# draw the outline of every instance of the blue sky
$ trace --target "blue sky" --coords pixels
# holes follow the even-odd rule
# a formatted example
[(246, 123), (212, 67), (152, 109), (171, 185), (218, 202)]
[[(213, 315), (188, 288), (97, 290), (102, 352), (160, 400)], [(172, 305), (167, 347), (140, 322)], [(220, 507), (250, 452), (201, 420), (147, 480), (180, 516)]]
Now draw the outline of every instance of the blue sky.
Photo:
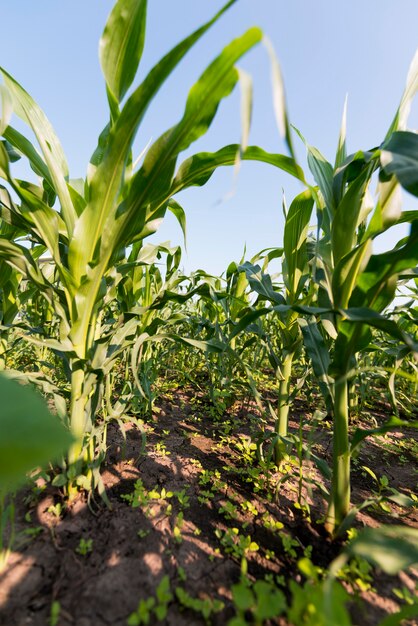
[[(409, 65), (417, 46), (418, 3), (414, 0), (352, 0), (348, 2), (340, 0), (240, 0), (190, 53), (156, 98), (144, 122), (135, 145), (138, 152), (180, 118), (189, 89), (207, 65), (227, 43), (253, 25), (259, 25), (273, 42), (282, 66), (291, 122), (330, 159), (334, 158), (344, 100), (348, 93), (348, 147), (350, 151), (374, 147), (382, 141), (399, 102)], [(113, 0), (14, 0), (2, 3), (2, 33), (0, 39), (0, 64), (17, 79), (42, 107), (52, 123), (66, 151), (72, 177), (83, 176), (100, 131), (107, 122), (107, 103), (98, 58), (98, 42)], [(281, 205), (282, 189), (289, 201), (301, 188), (286, 175), (266, 165), (245, 163), (235, 184), (230, 167), (217, 172), (204, 188), (189, 190), (177, 198), (186, 210), (188, 225), (188, 253), (182, 258), (186, 271), (202, 268), (216, 274), (222, 272), (231, 260), (240, 260), (245, 243), (248, 257), (265, 247), (281, 245), (283, 228)], [(149, 0), (147, 35), (144, 54), (135, 85), (160, 57), (222, 6), (220, 0)], [(278, 133), (273, 115), (269, 60), (265, 50), (260, 46), (248, 54), (239, 65), (253, 76), (254, 84), (254, 111), (250, 142), (272, 152), (285, 152), (285, 146)], [(237, 90), (220, 108), (211, 130), (193, 146), (193, 151), (214, 150), (240, 139), (239, 94)], [(182, 243), (181, 232), (170, 215), (154, 240)], [(394, 245), (398, 235), (393, 234), (380, 243), (380, 247)], [(410, 117), (410, 127), (418, 127), (417, 106)], [(304, 163), (304, 147), (295, 139), (300, 162)], [(404, 198), (410, 207), (412, 198)]]

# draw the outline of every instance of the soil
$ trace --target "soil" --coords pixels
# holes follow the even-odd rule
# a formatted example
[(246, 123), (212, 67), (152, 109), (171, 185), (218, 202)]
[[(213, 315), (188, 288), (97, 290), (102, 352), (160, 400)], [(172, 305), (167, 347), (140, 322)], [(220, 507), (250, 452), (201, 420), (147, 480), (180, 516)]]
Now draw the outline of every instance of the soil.
[[(214, 624), (225, 625), (234, 614), (230, 588), (241, 579), (241, 558), (228, 552), (219, 540), (228, 529), (238, 528), (241, 535), (251, 537), (258, 547), (246, 554), (249, 579), (271, 578), (284, 584), (291, 579), (300, 583), (304, 581), (297, 566), (297, 560), (307, 553), (316, 565), (326, 568), (341, 550), (341, 542), (330, 542), (320, 522), (326, 510), (324, 500), (315, 486), (303, 485), (302, 493), (305, 510), (297, 507), (299, 467), (289, 465), (287, 481), (278, 473), (256, 479), (250, 471), (258, 466), (250, 447), (250, 436), (258, 419), (256, 409), (249, 403), (235, 405), (221, 416), (216, 415), (201, 393), (191, 388), (180, 388), (157, 403), (152, 419), (145, 424), (146, 442), (144, 449), (142, 435), (133, 424), (109, 425), (107, 455), (102, 476), (111, 509), (99, 499), (89, 503), (82, 496), (58, 516), (50, 508), (60, 502), (59, 490), (48, 485), (28, 488), (18, 495), (16, 505), (16, 544), (5, 569), (0, 574), (0, 624), (6, 626), (125, 626), (128, 618), (137, 608), (140, 600), (155, 596), (156, 588), (164, 575), (169, 576), (171, 588), (182, 587), (192, 598), (221, 600), (225, 607), (211, 619)], [(385, 474), (393, 487), (406, 494), (416, 491), (417, 466), (408, 446), (403, 446), (401, 456), (394, 445), (414, 436), (414, 431), (404, 431), (384, 437), (367, 440), (353, 466), (352, 503), (360, 503), (372, 495), (373, 480), (360, 466), (367, 465), (379, 476)], [(393, 578), (373, 569), (371, 583), (362, 587), (354, 579), (345, 583), (351, 594), (350, 611), (354, 625), (365, 626), (378, 624), (385, 616), (398, 610), (401, 603), (392, 590), (406, 588), (413, 594), (418, 580), (418, 571), (411, 569)], [(417, 513), (391, 505), (391, 514), (373, 507), (357, 515), (356, 526), (376, 526), (382, 523), (403, 523), (418, 528)], [(174, 598), (162, 623), (172, 626), (207, 624), (202, 614), (185, 608)], [(157, 490), (162, 497), (148, 500), (146, 506), (134, 506), (122, 496), (132, 494), (139, 478), (146, 490)], [(313, 411), (305, 402), (296, 401), (290, 428), (297, 434), (302, 419), (305, 430)], [(315, 449), (330, 458), (330, 431), (323, 425), (311, 433)], [(324, 485), (324, 480), (311, 462), (305, 462), (304, 475)], [(384, 421), (387, 408), (383, 405), (373, 414), (378, 423)], [(221, 509), (228, 501), (232, 502), (233, 519), (229, 519)], [(59, 602), (59, 617), (50, 621), (52, 602)], [(294, 540), (293, 548), (284, 549), (283, 533)], [(80, 554), (80, 539), (92, 542), (85, 554)], [(184, 489), (189, 501), (182, 505), (178, 496)], [(287, 626), (284, 617), (266, 623)]]

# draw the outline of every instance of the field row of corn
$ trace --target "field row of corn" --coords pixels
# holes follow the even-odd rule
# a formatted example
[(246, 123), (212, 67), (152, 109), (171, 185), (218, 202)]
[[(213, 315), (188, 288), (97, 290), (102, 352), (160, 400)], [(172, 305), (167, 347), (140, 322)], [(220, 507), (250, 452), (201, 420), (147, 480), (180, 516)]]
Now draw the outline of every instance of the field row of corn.
[[(146, 0), (117, 0), (100, 40), (100, 58), (109, 104), (109, 122), (100, 135), (84, 179), (71, 179), (62, 146), (44, 113), (22, 86), (3, 68), (0, 162), (0, 359), (1, 376), (0, 465), (3, 558), (12, 547), (13, 494), (35, 468), (46, 467), (48, 479), (69, 506), (81, 496), (110, 505), (102, 478), (110, 424), (134, 424), (139, 431), (152, 416), (166, 380), (204, 388), (213, 407), (213, 420), (219, 420), (237, 400), (248, 396), (261, 420), (254, 448), (256, 462), (278, 473), (296, 453), (312, 462), (322, 475), (321, 496), (327, 501), (326, 517), (320, 522), (332, 542), (344, 542), (359, 511), (372, 505), (368, 501), (351, 506), (352, 465), (366, 439), (417, 427), (418, 210), (402, 208), (402, 188), (411, 196), (418, 196), (418, 134), (407, 129), (408, 110), (418, 88), (418, 56), (413, 60), (397, 112), (380, 145), (347, 155), (344, 114), (334, 159), (328, 160), (289, 124), (279, 64), (270, 48), (277, 116), (289, 153), (268, 153), (247, 141), (251, 119), (251, 86), (235, 64), (264, 38), (260, 30), (253, 27), (220, 52), (188, 93), (182, 118), (136, 158), (131, 149), (146, 111), (162, 85), (193, 46), (232, 4), (234, 0), (172, 50), (131, 90), (145, 43)], [(181, 272), (181, 248), (147, 243), (169, 210), (186, 233), (186, 216), (176, 194), (192, 186), (203, 186), (219, 166), (238, 166), (241, 160), (257, 160), (277, 169), (277, 176), (297, 178), (302, 190), (290, 203), (283, 201), (285, 224), (280, 247), (265, 249), (253, 258), (233, 261), (220, 278), (199, 271), (187, 276)], [(358, 554), (392, 575), (418, 562), (418, 529), (396, 523), (360, 532), (343, 550), (324, 577), (322, 615), (310, 618), (307, 611), (296, 624), (337, 624), (332, 596), (335, 576), (344, 562)], [(179, 162), (180, 155), (208, 131), (219, 105), (241, 80), (243, 85), (242, 143), (222, 147), (216, 153), (200, 152)], [(314, 407), (311, 429), (328, 422), (332, 439), (330, 461), (313, 452), (305, 432), (289, 429), (294, 401), (302, 396)], [(373, 253), (373, 240), (398, 224), (408, 225), (408, 234), (384, 253)], [(393, 489), (379, 499), (407, 508), (416, 505), (416, 496)], [(367, 410), (383, 398), (386, 402), (388, 419), (365, 426)], [(306, 145), (307, 162), (305, 170), (297, 161), (292, 143), (295, 137)], [(14, 177), (14, 168), (24, 159), (35, 174), (30, 181)], [(15, 115), (28, 125), (37, 146), (12, 125)], [(244, 613), (231, 624), (274, 623), (267, 620), (245, 622)], [(365, 421), (356, 427), (359, 414)]]

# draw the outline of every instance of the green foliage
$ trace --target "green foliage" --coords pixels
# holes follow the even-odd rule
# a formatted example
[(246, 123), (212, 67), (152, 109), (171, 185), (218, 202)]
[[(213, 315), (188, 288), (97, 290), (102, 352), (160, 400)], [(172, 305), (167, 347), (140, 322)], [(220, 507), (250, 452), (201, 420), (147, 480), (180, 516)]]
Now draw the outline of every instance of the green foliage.
[(351, 626), (351, 620), (345, 605), (349, 598), (348, 594), (338, 582), (334, 581), (325, 586), (325, 583), (319, 583), (313, 586), (311, 582), (306, 582), (303, 586), (299, 585), (293, 581), (290, 581), (289, 585), (292, 596), (291, 604), (287, 614), (289, 620), (297, 626), (329, 626), (332, 624), (338, 624), (342, 626)]
[(235, 609), (237, 613), (235, 617), (228, 621), (228, 626), (242, 626), (249, 624), (262, 625), (266, 621), (279, 616), (286, 611), (286, 601), (283, 592), (273, 584), (262, 580), (258, 580), (252, 585), (245, 581), (240, 582), (232, 587), (232, 596)]
[[(413, 63), (402, 99), (386, 138), (379, 147), (346, 155), (345, 111), (334, 162), (329, 161), (297, 131), (305, 146), (312, 185), (295, 159), (279, 70), (270, 45), (279, 115), (291, 156), (267, 153), (257, 146), (247, 146), (251, 97), (247, 84), (242, 145), (230, 144), (215, 152), (190, 155), (178, 165), (179, 156), (208, 131), (221, 104), (243, 76), (235, 65), (263, 38), (259, 29), (253, 27), (218, 53), (188, 93), (182, 117), (135, 160), (132, 149), (145, 112), (185, 55), (236, 1), (230, 0), (214, 17), (172, 49), (134, 86), (145, 43), (147, 0), (117, 0), (100, 39), (100, 57), (110, 113), (82, 180), (71, 180), (63, 149), (43, 111), (18, 82), (3, 69), (0, 174), (5, 186), (0, 186), (0, 370), (10, 369), (0, 379), (0, 557), (13, 546), (15, 509), (10, 493), (22, 483), (27, 473), (52, 461), (61, 465), (46, 482), (73, 498), (79, 489), (97, 489), (106, 500), (100, 470), (107, 451), (106, 434), (110, 420), (115, 420), (125, 438), (124, 422), (131, 422), (139, 429), (144, 452), (146, 427), (143, 421), (158, 413), (158, 391), (191, 381), (199, 391), (193, 432), (182, 431), (185, 438), (199, 437), (203, 411), (210, 420), (224, 454), (239, 457), (237, 467), (225, 466), (222, 473), (192, 459), (199, 472), (197, 501), (214, 509), (237, 526), (215, 530), (222, 551), (240, 564), (241, 580), (231, 588), (235, 614), (228, 626), (260, 625), (283, 616), (295, 626), (351, 626), (344, 585), (361, 592), (372, 589), (375, 567), (392, 576), (418, 563), (418, 531), (398, 524), (350, 531), (355, 515), (366, 507), (390, 516), (392, 506), (416, 506), (416, 497), (391, 487), (386, 474), (378, 475), (360, 456), (365, 439), (416, 426), (418, 333), (418, 212), (401, 210), (400, 188), (418, 197), (418, 137), (406, 129), (407, 113), (418, 84), (417, 63)], [(283, 245), (230, 264), (219, 278), (200, 270), (187, 277), (181, 273), (181, 248), (144, 243), (171, 210), (186, 237), (186, 214), (174, 196), (189, 187), (205, 185), (218, 167), (234, 165), (241, 159), (268, 163), (301, 181), (304, 188), (284, 210)], [(311, 523), (310, 491), (316, 489), (329, 500), (325, 526), (331, 537), (350, 538), (328, 570), (313, 563), (314, 545), (305, 545), (259, 503), (262, 495), (273, 507), (285, 483), (295, 489), (294, 510)], [(181, 586), (173, 593), (168, 576), (162, 577), (154, 596), (141, 600), (126, 622), (131, 626), (165, 620), (172, 602), (201, 616), (207, 623), (224, 608), (221, 601), (192, 596)], [(152, 520), (169, 515), (175, 550), (183, 541), (184, 518), (192, 497), (187, 490), (171, 491), (158, 485), (148, 490), (140, 478), (131, 493), (121, 497)], [(244, 515), (282, 543), (265, 549), (262, 557), (296, 563), (306, 582), (284, 581), (284, 576), (249, 582), (247, 561), (262, 547), (238, 524)], [(351, 508), (352, 461), (372, 480), (372, 497)], [(408, 234), (384, 253), (372, 253), (375, 238), (401, 224), (409, 225)], [(395, 587), (394, 595), (405, 603), (398, 615), (385, 619), (381, 626), (389, 626), (414, 616), (417, 609), (412, 593)], [(368, 406), (380, 393), (395, 413), (383, 423), (365, 424)], [(230, 475), (253, 486), (254, 498), (234, 499), (228, 492)], [(413, 458), (413, 445), (403, 440), (379, 448), (401, 456), (404, 465)], [(14, 163), (25, 158), (36, 177), (35, 183), (14, 178)], [(293, 416), (299, 420), (298, 435), (288, 429), (296, 396), (302, 395), (307, 404)], [(35, 136), (36, 147), (11, 125), (14, 112)], [(319, 439), (331, 429), (333, 463), (329, 466)], [(170, 449), (164, 439), (153, 442), (153, 453), (170, 461)], [(93, 538), (81, 538), (75, 551), (84, 558), (93, 551)], [(56, 408), (56, 417), (37, 392), (8, 378), (36, 385)], [(50, 626), (59, 622), (61, 607), (54, 601), (50, 611)], [(406, 307), (395, 305), (400, 288), (410, 296)], [(243, 424), (232, 414), (237, 400), (247, 420)], [(63, 510), (59, 502), (48, 509), (59, 519)], [(41, 526), (25, 529), (26, 538), (43, 531)], [(271, 262), (280, 260), (280, 275), (271, 274)], [(140, 528), (137, 535), (142, 540), (152, 531)]]
[[(175, 173), (178, 155), (208, 131), (222, 99), (229, 95), (240, 78), (235, 63), (261, 39), (261, 32), (254, 28), (232, 42), (216, 57), (189, 92), (182, 118), (148, 149), (141, 167), (135, 173), (133, 165), (132, 145), (147, 108), (166, 80), (191, 48), (235, 1), (230, 1), (208, 22), (176, 46), (151, 70), (123, 103), (124, 98), (134, 80), (143, 51), (146, 25), (146, 0), (118, 0), (109, 17), (100, 42), (100, 59), (107, 87), (110, 120), (100, 136), (84, 180), (70, 180), (64, 152), (45, 114), (26, 91), (3, 68), (4, 90), (13, 110), (33, 131), (42, 154), (24, 137), (10, 126), (10, 114), (1, 124), (6, 144), (0, 142), (0, 175), (18, 200), (14, 202), (7, 189), (2, 190), (2, 219), (20, 229), (0, 233), (0, 259), (21, 275), (49, 306), (56, 321), (57, 336), (46, 331), (42, 344), (64, 359), (71, 390), (69, 421), (75, 441), (68, 454), (69, 471), (63, 473), (69, 497), (73, 497), (79, 487), (86, 489), (96, 488), (105, 496), (100, 471), (100, 456), (106, 448), (105, 430), (97, 427), (97, 417), (104, 391), (118, 358), (135, 345), (140, 352), (145, 341), (157, 334), (159, 322), (144, 327), (142, 315), (151, 304), (146, 298), (124, 311), (125, 323), (121, 328), (117, 315), (117, 287), (128, 271), (132, 271), (133, 284), (138, 280), (136, 269), (147, 262), (141, 255), (144, 239), (156, 231), (167, 210), (172, 210), (184, 228), (184, 214), (171, 195), (195, 183), (194, 175), (186, 179)], [(39, 178), (36, 184), (16, 180), (11, 169), (17, 157), (25, 157)], [(41, 246), (40, 254), (47, 252), (54, 271), (37, 260), (22, 242), (22, 237)], [(125, 249), (131, 246), (135, 257), (124, 263)], [(29, 321), (22, 336), (28, 341), (33, 331)], [(222, 163), (215, 159), (209, 159), (212, 171)], [(167, 301), (163, 296), (154, 308), (162, 307)]]
[(77, 554), (81, 555), (82, 556), (86, 556), (92, 552), (93, 550), (93, 539), (89, 538), (81, 538), (78, 545), (75, 550)]
[(156, 596), (141, 600), (136, 611), (130, 615), (127, 621), (128, 626), (139, 626), (142, 624), (146, 624), (153, 623), (154, 618), (161, 622), (166, 618), (169, 604), (173, 599), (173, 595), (170, 589), (170, 580), (168, 576), (163, 576), (156, 589)]
[(53, 601), (51, 605), (50, 614), (48, 625), (49, 626), (58, 626), (60, 613), (61, 611), (61, 606), (59, 602), (57, 601)]
[(45, 401), (34, 390), (8, 379), (3, 374), (0, 378), (0, 396), (1, 400), (0, 415), (0, 477), (1, 491), (10, 491), (24, 481), (27, 472), (50, 461), (57, 460), (70, 446), (72, 438), (69, 432), (61, 423), (58, 417), (51, 414)]
[(202, 616), (206, 623), (210, 623), (210, 618), (224, 609), (224, 603), (218, 600), (214, 600), (209, 598), (202, 599), (193, 597), (185, 590), (178, 586), (175, 591), (176, 596), (181, 606), (194, 612)]
[(349, 544), (347, 550), (348, 554), (362, 557), (380, 568), (388, 574), (394, 575), (403, 570), (418, 563), (418, 530), (407, 526), (392, 525), (376, 528), (367, 528), (362, 530)]

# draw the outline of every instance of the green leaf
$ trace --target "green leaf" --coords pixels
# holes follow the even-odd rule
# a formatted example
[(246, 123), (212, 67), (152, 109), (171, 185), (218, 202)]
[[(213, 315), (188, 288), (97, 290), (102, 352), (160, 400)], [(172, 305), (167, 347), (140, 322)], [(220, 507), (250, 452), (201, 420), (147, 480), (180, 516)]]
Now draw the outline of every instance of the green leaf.
[(108, 19), (99, 45), (99, 56), (102, 69), (108, 88), (113, 96), (118, 102), (122, 100), (133, 81), (135, 77), (144, 46), (147, 4), (146, 0), (118, 0), (114, 6)]
[[(339, 335), (335, 347), (334, 357), (340, 364), (337, 368), (341, 371), (347, 371), (346, 367), (349, 366), (349, 358), (370, 343), (370, 328), (376, 328), (386, 333), (390, 336), (404, 343), (413, 353), (418, 354), (418, 345), (410, 335), (403, 331), (395, 321), (388, 318), (371, 309), (363, 308), (355, 308), (351, 308), (340, 311), (344, 321), (340, 324)], [(340, 366), (345, 362), (345, 367), (341, 370)]]
[(286, 599), (282, 591), (278, 589), (273, 585), (262, 580), (257, 580), (254, 585), (254, 590), (257, 600), (257, 605), (254, 611), (255, 618), (262, 623), (267, 620), (277, 617), (285, 611), (286, 607)]
[(373, 164), (366, 166), (359, 176), (350, 184), (336, 210), (332, 224), (331, 236), (332, 240), (332, 250), (335, 267), (345, 255), (350, 253), (356, 243), (356, 231), (358, 224), (363, 199), (373, 171)]
[[(143, 82), (129, 98), (111, 129), (105, 129), (99, 156), (95, 151), (95, 158), (98, 165), (92, 176), (90, 187), (90, 196), (89, 203), (77, 221), (69, 251), (69, 265), (76, 284), (80, 284), (88, 266), (100, 251), (100, 243), (106, 242), (106, 254), (102, 260), (103, 265), (107, 264), (115, 248), (119, 247), (119, 240), (126, 229), (126, 223), (133, 222), (130, 214), (126, 220), (119, 218), (116, 225), (117, 198), (122, 184), (125, 167), (137, 130), (151, 101), (162, 85), (190, 49), (236, 0), (231, 0), (209, 21), (176, 46), (151, 70)], [(80, 334), (85, 334), (85, 322), (81, 327)], [(104, 224), (109, 217), (109, 223), (104, 234)], [(95, 289), (99, 288), (97, 282)], [(90, 302), (89, 307), (94, 305)]]
[(288, 610), (287, 617), (290, 623), (307, 626), (351, 626), (351, 620), (346, 607), (349, 598), (348, 594), (341, 584), (334, 580), (329, 579), (323, 583), (313, 585), (309, 582), (302, 587), (291, 580), (289, 585), (292, 596), (292, 599)]
[[(171, 195), (177, 193), (183, 189), (193, 186), (202, 186), (207, 182), (218, 167), (234, 165), (240, 148), (238, 144), (231, 144), (214, 153), (198, 153), (186, 159), (180, 166), (177, 172), (170, 190)], [(250, 146), (241, 154), (240, 158), (244, 160), (265, 162), (286, 172), (293, 176), (302, 182), (305, 182), (303, 170), (296, 163), (293, 158), (281, 154), (269, 153), (256, 146)]]
[(62, 147), (50, 123), (42, 110), (27, 92), (21, 87), (19, 83), (2, 68), (0, 68), (4, 80), (13, 99), (14, 110), (21, 119), (31, 127), (38, 141), (45, 159), (56, 192), (60, 199), (62, 215), (69, 233), (72, 233), (76, 214), (67, 187), (68, 167)]
[(394, 416), (392, 416), (386, 423), (379, 427), (372, 429), (362, 429), (360, 428), (356, 429), (351, 440), (351, 444), (350, 448), (352, 453), (356, 450), (362, 441), (366, 438), (370, 436), (383, 434), (394, 431), (398, 431), (402, 428), (418, 428), (418, 421), (408, 421), (402, 420)]
[(240, 583), (232, 586), (232, 594), (233, 600), (235, 605), (239, 610), (244, 612), (250, 609), (254, 604), (255, 599), (253, 594), (250, 588), (248, 588), (245, 584)]
[(286, 270), (284, 274), (285, 283), (289, 293), (291, 303), (297, 299), (303, 287), (307, 270), (307, 253), (306, 244), (309, 222), (311, 217), (314, 201), (310, 189), (298, 195), (293, 201), (290, 206), (286, 218), (283, 243), (286, 265)]
[(57, 487), (61, 487), (67, 484), (68, 480), (65, 474), (62, 473), (57, 475), (53, 478), (51, 485)]
[(270, 58), (271, 68), (271, 80), (273, 95), (273, 103), (276, 122), (281, 136), (285, 138), (290, 154), (296, 164), (296, 158), (291, 135), (291, 128), (288, 117), (284, 85), (280, 64), (271, 41), (268, 37), (264, 36), (263, 42)]
[(31, 256), (27, 248), (4, 238), (0, 238), (0, 258), (7, 262), (9, 265), (35, 284), (43, 291), (47, 286), (50, 287), (52, 286), (47, 282), (37, 264)]
[[(403, 271), (416, 266), (418, 261), (418, 220), (412, 223), (410, 234), (406, 241), (401, 245), (388, 252), (371, 256), (369, 261), (365, 269), (358, 278), (356, 287), (350, 300), (350, 307), (362, 307), (367, 306), (377, 310), (382, 310), (391, 300), (393, 296), (389, 293), (387, 299), (383, 290), (390, 279)], [(396, 279), (393, 284), (396, 285)]]
[(0, 95), (1, 107), (0, 130), (0, 135), (3, 135), (4, 131), (8, 127), (13, 111), (13, 104), (12, 99), (8, 91), (4, 85), (0, 85)]
[(400, 130), (404, 130), (406, 127), (412, 101), (418, 89), (418, 50), (417, 50), (409, 68), (405, 87), (400, 104), (393, 121), (387, 133), (386, 138), (390, 137), (394, 131)]
[(380, 159), (385, 174), (390, 175), (395, 175), (400, 184), (413, 195), (418, 196), (418, 134), (410, 132), (394, 132), (387, 142), (382, 147)]
[(335, 161), (335, 169), (338, 169), (344, 162), (347, 156), (346, 151), (346, 131), (347, 109), (347, 96), (346, 96), (344, 104), (342, 119), (338, 144)]
[[(183, 116), (179, 123), (165, 133), (149, 148), (142, 167), (133, 178), (129, 195), (123, 210), (123, 217), (120, 221), (119, 231), (124, 240), (119, 241), (125, 245), (132, 237), (143, 238), (155, 232), (166, 210), (167, 194), (171, 195), (171, 183), (178, 155), (206, 133), (216, 113), (221, 100), (229, 95), (237, 83), (239, 74), (234, 65), (241, 57), (261, 39), (261, 30), (252, 28), (239, 38), (231, 42), (209, 66), (190, 90)], [(104, 232), (104, 239), (109, 239)]]
[(352, 540), (347, 548), (348, 554), (364, 558), (390, 575), (395, 575), (411, 566), (418, 564), (418, 529), (410, 527), (394, 525), (395, 526), (382, 526), (378, 528), (367, 528), (362, 530), (353, 541)]
[(19, 152), (26, 156), (33, 171), (38, 175), (48, 181), (52, 187), (53, 183), (51, 175), (47, 166), (30, 141), (15, 129), (9, 125), (4, 133), (5, 139)]
[(233, 328), (229, 336), (229, 340), (230, 340), (237, 336), (241, 332), (249, 327), (258, 319), (262, 316), (267, 314), (271, 312), (272, 308), (259, 308), (255, 309), (252, 309), (247, 313), (242, 316), (237, 323), (234, 323)]
[(44, 400), (30, 388), (0, 376), (0, 479), (2, 489), (12, 489), (24, 480), (26, 473), (35, 467), (56, 459), (65, 452), (72, 442), (72, 437), (57, 418), (50, 413)]
[(350, 298), (355, 287), (358, 277), (365, 268), (371, 255), (372, 245), (371, 241), (367, 239), (344, 256), (338, 263), (332, 275), (332, 283), (333, 303), (336, 308), (344, 308), (348, 307)]
[(244, 271), (251, 288), (254, 291), (264, 299), (276, 304), (284, 305), (285, 301), (282, 295), (274, 289), (270, 275), (263, 273), (259, 265), (253, 265), (248, 262), (246, 262), (238, 268), (240, 271)]
[(186, 215), (184, 210), (178, 202), (172, 198), (168, 201), (168, 210), (170, 210), (176, 218), (181, 228), (183, 234), (184, 242), (184, 246), (187, 251), (186, 234)]
[(333, 214), (335, 206), (333, 191), (333, 167), (320, 152), (317, 148), (309, 145), (299, 130), (295, 128), (295, 130), (307, 148), (308, 153), (307, 158), (309, 168), (321, 192), (328, 210), (330, 214)]
[(304, 345), (308, 355), (311, 361), (314, 372), (319, 382), (324, 397), (330, 396), (331, 391), (330, 382), (328, 372), (329, 372), (330, 360), (329, 352), (323, 337), (318, 328), (316, 320), (312, 317), (309, 321), (303, 318), (299, 318), (298, 322), (303, 335)]

